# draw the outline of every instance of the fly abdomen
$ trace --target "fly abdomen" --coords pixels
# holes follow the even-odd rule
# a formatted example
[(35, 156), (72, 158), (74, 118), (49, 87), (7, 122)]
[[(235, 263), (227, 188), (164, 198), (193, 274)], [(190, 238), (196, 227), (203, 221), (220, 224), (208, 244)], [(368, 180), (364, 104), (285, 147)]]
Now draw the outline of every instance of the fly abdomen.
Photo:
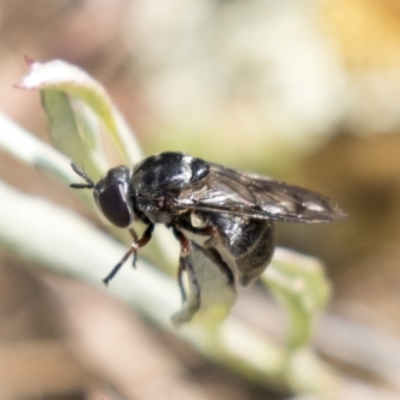
[(239, 278), (239, 282), (242, 286), (246, 286), (256, 280), (266, 268), (270, 262), (275, 248), (274, 237), (274, 226), (271, 220), (254, 220), (251, 224), (247, 225), (250, 234), (253, 234), (252, 238), (243, 239), (243, 244), (247, 246), (244, 252), (238, 253), (235, 257), (238, 270), (240, 275)]
[(227, 260), (236, 276), (237, 280), (241, 286), (246, 286), (258, 278), (263, 271), (268, 265), (272, 257), (274, 249), (274, 226), (271, 220), (256, 219), (240, 216), (234, 216), (226, 214), (213, 214), (213, 221), (219, 232), (221, 238), (219, 247), (222, 245), (225, 251), (219, 250)]

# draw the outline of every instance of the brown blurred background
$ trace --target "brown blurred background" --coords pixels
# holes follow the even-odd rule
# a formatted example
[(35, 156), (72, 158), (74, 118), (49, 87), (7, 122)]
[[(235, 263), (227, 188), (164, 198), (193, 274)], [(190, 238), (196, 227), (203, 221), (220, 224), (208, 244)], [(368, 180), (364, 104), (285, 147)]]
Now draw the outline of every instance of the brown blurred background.
[[(164, 150), (179, 150), (236, 168), (268, 174), (321, 192), (338, 201), (349, 214), (348, 221), (324, 226), (281, 225), (278, 230), (279, 244), (320, 257), (326, 264), (335, 291), (329, 312), (398, 340), (400, 334), (400, 0), (251, 0), (130, 1), (82, 0), (1, 0), (0, 5), (0, 110), (46, 141), (47, 123), (37, 94), (12, 88), (28, 70), (22, 58), (27, 55), (39, 61), (60, 58), (83, 67), (105, 86), (137, 135), (147, 155)], [(139, 386), (152, 386), (154, 369), (167, 370), (165, 398), (233, 399), (282, 398), (286, 396), (251, 385), (203, 360), (190, 349), (150, 328), (120, 305), (110, 304), (88, 288), (54, 277), (39, 276), (8, 253), (0, 252), (1, 264), (0, 335), (4, 356), (0, 355), (0, 375), (7, 376), (3, 398), (64, 399), (118, 399), (110, 386), (128, 398), (160, 398)], [(106, 307), (114, 307), (129, 341), (153, 349), (142, 357), (148, 364), (137, 372), (135, 382), (127, 371), (128, 361), (101, 369), (90, 355), (72, 356), (61, 340), (69, 331), (71, 324), (83, 324), (82, 330), (95, 331)], [(0, 178), (28, 193), (43, 195), (65, 206), (80, 207), (68, 192), (54, 191), (52, 180), (19, 164), (0, 151)], [(60, 366), (60, 374), (49, 380), (47, 372), (32, 376), (22, 368), (30, 363), (38, 364), (34, 355), (45, 351), (29, 344), (38, 338), (42, 339), (50, 361)], [(70, 309), (73, 302), (93, 308), (92, 324)], [(400, 394), (400, 388), (384, 382), (378, 383)], [(14, 372), (7, 354), (18, 360)], [(6, 390), (8, 385), (20, 388), (12, 393)], [(145, 368), (149, 376), (139, 379)], [(377, 379), (361, 374), (366, 381)], [(53, 303), (55, 292), (60, 305)], [(105, 306), (94, 308), (92, 301)], [(131, 348), (133, 359), (138, 350)]]

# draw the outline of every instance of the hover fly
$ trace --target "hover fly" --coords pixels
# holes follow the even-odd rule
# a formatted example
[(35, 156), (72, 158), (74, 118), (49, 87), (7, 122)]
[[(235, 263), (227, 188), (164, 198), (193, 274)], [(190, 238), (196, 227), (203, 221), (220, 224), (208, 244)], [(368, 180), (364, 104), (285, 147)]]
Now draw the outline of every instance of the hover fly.
[[(97, 184), (73, 164), (72, 169), (86, 182), (70, 184), (75, 189), (93, 189), (94, 198), (100, 210), (111, 223), (122, 228), (128, 228), (133, 238), (133, 243), (125, 255), (104, 280), (107, 285), (128, 258), (132, 255), (136, 257), (137, 250), (144, 246), (150, 241), (155, 224), (163, 224), (170, 228), (180, 244), (181, 250), (179, 273), (179, 283), (184, 297), (182, 274), (189, 264), (184, 262), (194, 245), (201, 246), (207, 258), (213, 260), (216, 266), (224, 270), (232, 286), (246, 286), (258, 278), (270, 262), (274, 249), (274, 221), (312, 223), (322, 223), (340, 219), (346, 216), (340, 208), (326, 197), (305, 189), (256, 174), (244, 173), (179, 152), (166, 152), (147, 158), (135, 165), (132, 171), (126, 166), (120, 166), (110, 169)], [(132, 228), (134, 220), (141, 220), (147, 227), (140, 239)]]

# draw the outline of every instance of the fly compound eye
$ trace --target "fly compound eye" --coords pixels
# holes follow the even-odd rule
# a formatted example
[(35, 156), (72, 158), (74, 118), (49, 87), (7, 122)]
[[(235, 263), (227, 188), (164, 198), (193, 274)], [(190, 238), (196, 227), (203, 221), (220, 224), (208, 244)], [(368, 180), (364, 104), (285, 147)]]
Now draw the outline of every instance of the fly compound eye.
[(102, 212), (107, 219), (113, 224), (117, 226), (122, 228), (127, 227), (131, 224), (132, 220), (131, 215), (131, 211), (126, 197), (121, 184), (116, 183), (109, 186), (100, 192), (97, 197), (97, 202)]
[(129, 172), (126, 167), (118, 167), (109, 171), (105, 177), (96, 185), (94, 192), (94, 197), (100, 209), (106, 218), (113, 224), (122, 228), (128, 227), (132, 222), (132, 208), (129, 202), (128, 190)]

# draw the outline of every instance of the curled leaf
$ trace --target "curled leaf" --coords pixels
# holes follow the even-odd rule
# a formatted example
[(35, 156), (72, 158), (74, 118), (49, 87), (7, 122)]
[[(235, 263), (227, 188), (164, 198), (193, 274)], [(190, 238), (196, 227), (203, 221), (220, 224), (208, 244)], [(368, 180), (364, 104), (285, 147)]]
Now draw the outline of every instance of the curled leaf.
[(293, 251), (281, 248), (277, 248), (270, 266), (262, 276), (262, 282), (269, 287), (274, 295), (283, 307), (288, 321), (288, 334), (287, 343), (289, 347), (294, 349), (306, 345), (311, 339), (313, 328), (313, 322), (317, 313), (321, 311), (325, 306), (330, 296), (331, 290), (330, 284), (325, 275), (324, 269), (322, 264), (318, 259), (300, 254)]
[[(19, 88), (41, 90), (42, 96), (42, 101), (50, 122), (50, 132), (52, 140), (58, 149), (68, 155), (78, 164), (86, 163), (91, 164), (93, 174), (98, 175), (100, 170), (104, 171), (105, 163), (104, 151), (100, 150), (101, 144), (100, 134), (102, 130), (111, 138), (120, 154), (124, 164), (132, 165), (142, 157), (139, 145), (135, 142), (134, 135), (112, 102), (102, 85), (84, 71), (77, 67), (61, 60), (55, 60), (44, 63), (35, 62), (29, 59), (29, 72), (15, 87)], [(84, 149), (90, 152), (82, 160)], [(94, 123), (93, 114), (95, 115), (99, 124)], [(77, 159), (80, 155), (81, 159)]]
[(237, 293), (229, 277), (221, 266), (217, 265), (217, 261), (212, 259), (206, 250), (192, 241), (190, 254), (185, 257), (180, 257), (181, 268), (186, 271), (189, 285), (189, 294), (180, 311), (173, 315), (172, 320), (175, 326), (179, 326), (184, 323), (191, 321), (194, 316), (198, 313), (198, 318), (209, 325), (217, 323), (224, 319), (229, 313), (236, 299)]

